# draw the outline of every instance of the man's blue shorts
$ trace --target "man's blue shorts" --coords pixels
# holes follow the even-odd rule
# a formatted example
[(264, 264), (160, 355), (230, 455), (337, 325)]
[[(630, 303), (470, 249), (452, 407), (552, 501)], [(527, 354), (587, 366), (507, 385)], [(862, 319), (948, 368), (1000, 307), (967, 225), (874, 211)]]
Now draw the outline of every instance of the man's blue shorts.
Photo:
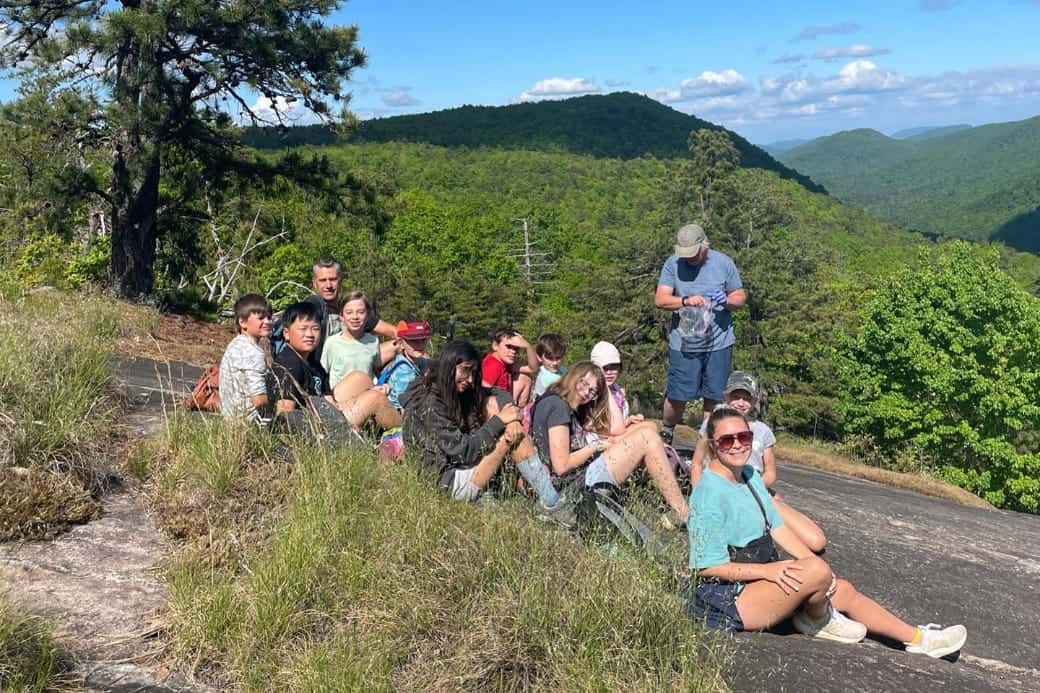
[(671, 400), (685, 402), (698, 399), (723, 400), (723, 392), (732, 367), (732, 346), (723, 349), (709, 352), (684, 353), (676, 350), (669, 350), (669, 358), (666, 393), (666, 397)]

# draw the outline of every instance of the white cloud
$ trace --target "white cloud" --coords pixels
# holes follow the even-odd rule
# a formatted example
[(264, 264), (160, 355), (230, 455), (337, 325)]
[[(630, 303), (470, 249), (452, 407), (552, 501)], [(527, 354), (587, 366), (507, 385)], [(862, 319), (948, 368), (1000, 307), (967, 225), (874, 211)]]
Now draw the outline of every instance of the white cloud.
[(704, 71), (699, 76), (683, 79), (677, 88), (658, 88), (649, 93), (652, 97), (665, 103), (696, 103), (702, 108), (707, 105), (709, 100), (724, 97), (731, 97), (752, 91), (753, 87), (743, 75), (734, 69), (726, 69), (719, 72), (711, 71)]
[(631, 83), (628, 81), (607, 79), (604, 84), (609, 88), (615, 88), (629, 86)]
[[(265, 95), (259, 95), (251, 108), (254, 114), (263, 121), (270, 123), (284, 122), (288, 124), (302, 125), (313, 124), (321, 122), (320, 118), (304, 106), (302, 101), (278, 96), (273, 101)], [(243, 111), (238, 113), (236, 119), (241, 123), (252, 124), (248, 115)]]
[(801, 54), (785, 54), (771, 61), (771, 64), (785, 64), (802, 62), (805, 58), (805, 56)]
[[(919, 116), (923, 113), (950, 113), (952, 108), (968, 114), (979, 106), (1004, 110), (1014, 107), (1019, 112), (1040, 111), (1040, 65), (1001, 66), (929, 76), (913, 76), (881, 67), (867, 58), (846, 62), (836, 73), (820, 75), (802, 69), (779, 75), (761, 77), (757, 84), (731, 94), (721, 93), (690, 98), (689, 79), (675, 88), (660, 88), (650, 92), (649, 96), (691, 113), (728, 125), (772, 128), (784, 121), (812, 120), (833, 129), (861, 126), (878, 127), (880, 121), (896, 112)], [(719, 80), (701, 82), (718, 85)], [(740, 82), (729, 80), (734, 88)]]
[(421, 101), (411, 93), (411, 87), (400, 87), (386, 90), (385, 90), (382, 96), (382, 101), (385, 106), (393, 108), (401, 108), (421, 105)]
[(851, 58), (864, 58), (885, 55), (890, 53), (889, 49), (877, 48), (863, 44), (853, 44), (848, 46), (824, 49), (820, 49), (815, 52), (812, 57), (819, 60), (832, 61)]
[(706, 71), (701, 73), (698, 77), (685, 79), (680, 84), (680, 90), (683, 96), (688, 98), (709, 97), (738, 94), (750, 90), (751, 86), (743, 75), (732, 69), (727, 69), (720, 72)]
[(567, 78), (559, 77), (552, 77), (537, 82), (533, 87), (522, 92), (515, 100), (520, 102), (529, 101), (537, 101), (553, 99), (561, 99), (590, 94), (601, 93), (602, 89), (592, 80), (582, 77)]

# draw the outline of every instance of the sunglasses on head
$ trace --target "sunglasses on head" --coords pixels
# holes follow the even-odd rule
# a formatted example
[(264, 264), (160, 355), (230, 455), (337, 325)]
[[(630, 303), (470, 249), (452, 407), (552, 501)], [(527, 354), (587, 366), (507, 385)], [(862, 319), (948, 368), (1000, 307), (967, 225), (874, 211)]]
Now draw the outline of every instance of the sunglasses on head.
[(747, 447), (751, 445), (753, 439), (753, 435), (751, 431), (742, 431), (734, 434), (724, 434), (713, 440), (717, 449), (724, 452), (729, 450), (738, 442), (743, 447)]

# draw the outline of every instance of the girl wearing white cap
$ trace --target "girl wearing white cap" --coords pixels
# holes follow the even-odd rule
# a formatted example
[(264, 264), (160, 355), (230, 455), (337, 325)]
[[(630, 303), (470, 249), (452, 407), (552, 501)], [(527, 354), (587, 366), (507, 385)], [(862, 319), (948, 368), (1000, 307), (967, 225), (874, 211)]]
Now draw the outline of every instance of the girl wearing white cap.
[(608, 402), (610, 409), (610, 435), (615, 436), (623, 434), (629, 425), (643, 421), (644, 417), (640, 415), (631, 415), (625, 391), (617, 381), (621, 370), (621, 356), (619, 350), (611, 343), (604, 341), (599, 341), (593, 348), (591, 352), (591, 361), (603, 370), (608, 392), (610, 396)]

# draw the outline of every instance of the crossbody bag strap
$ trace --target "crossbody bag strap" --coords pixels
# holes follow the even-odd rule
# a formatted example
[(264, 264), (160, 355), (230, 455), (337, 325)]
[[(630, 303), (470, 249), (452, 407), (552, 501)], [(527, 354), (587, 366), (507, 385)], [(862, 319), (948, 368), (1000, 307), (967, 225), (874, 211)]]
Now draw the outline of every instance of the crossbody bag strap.
[(772, 528), (772, 525), (770, 521), (761, 499), (750, 483), (750, 481), (746, 481), (745, 483), (759, 507), (764, 519), (766, 532), (770, 532)]

